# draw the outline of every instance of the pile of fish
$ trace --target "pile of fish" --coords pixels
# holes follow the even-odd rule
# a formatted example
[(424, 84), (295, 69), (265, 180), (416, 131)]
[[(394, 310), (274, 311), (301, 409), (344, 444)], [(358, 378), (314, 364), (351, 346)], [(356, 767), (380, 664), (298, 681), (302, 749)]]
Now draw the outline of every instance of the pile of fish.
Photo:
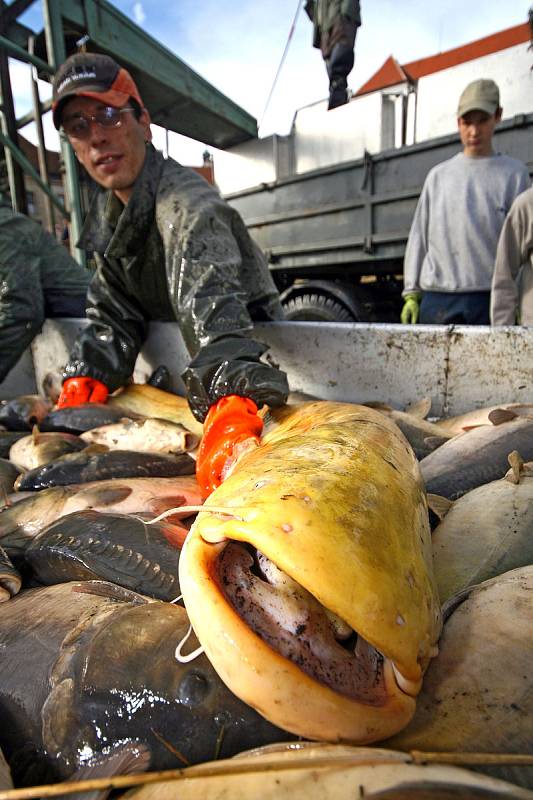
[[(527, 797), (533, 784), (531, 766), (495, 773), (510, 783), (450, 767), (420, 767), (405, 753), (410, 750), (531, 755), (533, 617), (530, 600), (533, 584), (533, 407), (521, 404), (484, 409), (453, 419), (428, 422), (429, 400), (401, 411), (377, 403), (366, 406), (293, 398), (284, 409), (266, 412), (264, 437), (258, 448), (246, 449), (204, 505), (195, 477), (195, 453), (202, 430), (182, 398), (148, 385), (130, 385), (105, 403), (56, 410), (47, 399), (31, 395), (0, 404), (0, 471), (4, 501), (0, 516), (0, 744), (16, 786), (180, 767), (191, 777), (181, 784), (160, 784), (129, 792), (135, 796), (257, 796), (238, 761), (222, 761), (215, 774), (192, 765), (227, 759), (250, 748), (292, 741), (291, 747), (252, 751), (255, 773), (280, 796), (298, 797), (321, 791), (339, 799), (361, 793), (383, 797)], [(344, 744), (307, 747), (295, 739)], [(387, 750), (346, 747), (380, 742)]]

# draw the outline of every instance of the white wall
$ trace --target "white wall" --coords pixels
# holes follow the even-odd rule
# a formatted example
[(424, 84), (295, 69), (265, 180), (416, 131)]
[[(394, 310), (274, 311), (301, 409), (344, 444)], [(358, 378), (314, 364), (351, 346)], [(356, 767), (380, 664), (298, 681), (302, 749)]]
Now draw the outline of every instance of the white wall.
[(457, 130), (456, 113), (459, 96), (468, 83), (479, 78), (489, 78), (495, 80), (499, 87), (504, 119), (519, 114), (533, 112), (533, 74), (531, 70), (533, 55), (528, 49), (528, 43), (523, 43), (496, 53), (446, 69), (420, 79), (418, 85), (416, 136), (418, 142), (434, 137), (449, 134)]
[(266, 182), (273, 182), (276, 178), (276, 173), (274, 137), (270, 136), (263, 139), (257, 139), (242, 143), (226, 151), (218, 150), (214, 153), (214, 163), (215, 181), (222, 194), (228, 194), (234, 192)]
[(361, 158), (364, 154), (365, 149), (372, 153), (378, 152), (381, 148), (381, 93), (375, 93), (356, 98), (347, 104), (327, 112), (326, 102), (312, 105), (299, 110), (296, 115), (294, 127), (295, 170), (299, 173), (341, 162)]
[[(504, 119), (523, 113), (533, 113), (533, 56), (526, 43), (423, 77), (419, 80), (416, 94), (409, 94), (407, 109), (407, 145), (457, 131), (456, 112), (459, 95), (468, 83), (479, 78), (491, 78), (499, 84)], [(363, 157), (365, 150), (374, 154), (388, 147), (401, 144), (401, 97), (394, 99), (394, 108), (383, 109), (382, 92), (378, 91), (352, 99), (349, 103), (327, 112), (327, 101), (322, 101), (299, 109), (295, 116), (292, 134), (294, 153), (294, 171), (299, 173)], [(276, 179), (276, 150), (274, 136), (241, 144), (230, 151), (217, 151), (215, 155), (215, 179), (222, 193), (226, 194)], [(383, 93), (389, 95), (406, 90), (406, 86), (388, 87)], [(395, 131), (391, 128), (395, 116)]]

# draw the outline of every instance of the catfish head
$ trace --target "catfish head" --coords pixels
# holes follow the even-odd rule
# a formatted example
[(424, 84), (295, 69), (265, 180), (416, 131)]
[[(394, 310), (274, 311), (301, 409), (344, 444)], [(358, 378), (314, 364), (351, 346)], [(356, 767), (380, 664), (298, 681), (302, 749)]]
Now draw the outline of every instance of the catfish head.
[(265, 436), (260, 446), (245, 454), (222, 485), (210, 497), (195, 522), (183, 548), (179, 566), (181, 590), (191, 623), (213, 666), (230, 689), (277, 726), (309, 739), (366, 743), (382, 739), (403, 728), (412, 717), (423, 674), (431, 657), (435, 655), (441, 624), (440, 608), (432, 570), (430, 537), (426, 499), (416, 457), (396, 425), (381, 414), (367, 407), (317, 401), (280, 414), (281, 423)]

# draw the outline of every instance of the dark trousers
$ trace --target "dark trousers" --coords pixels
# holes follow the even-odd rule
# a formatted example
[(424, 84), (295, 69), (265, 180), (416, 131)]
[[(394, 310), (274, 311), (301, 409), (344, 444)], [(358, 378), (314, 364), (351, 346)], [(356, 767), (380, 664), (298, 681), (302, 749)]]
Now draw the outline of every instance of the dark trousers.
[(347, 77), (354, 65), (354, 47), (341, 42), (336, 44), (333, 48), (330, 56), (325, 62), (330, 82), (329, 93), (329, 99), (328, 110), (346, 103), (348, 99), (347, 92)]
[(490, 291), (479, 291), (477, 292), (451, 293), (435, 292), (424, 292), (421, 299), (419, 324), (450, 324), (473, 325), (490, 325)]

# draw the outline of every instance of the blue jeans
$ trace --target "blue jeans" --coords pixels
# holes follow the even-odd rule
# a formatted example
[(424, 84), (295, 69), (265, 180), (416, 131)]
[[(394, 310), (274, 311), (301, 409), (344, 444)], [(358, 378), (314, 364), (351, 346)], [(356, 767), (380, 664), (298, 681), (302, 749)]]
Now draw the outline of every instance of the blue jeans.
[(490, 325), (490, 291), (478, 291), (476, 292), (450, 293), (438, 292), (424, 292), (421, 299), (419, 324), (450, 324), (473, 325)]

